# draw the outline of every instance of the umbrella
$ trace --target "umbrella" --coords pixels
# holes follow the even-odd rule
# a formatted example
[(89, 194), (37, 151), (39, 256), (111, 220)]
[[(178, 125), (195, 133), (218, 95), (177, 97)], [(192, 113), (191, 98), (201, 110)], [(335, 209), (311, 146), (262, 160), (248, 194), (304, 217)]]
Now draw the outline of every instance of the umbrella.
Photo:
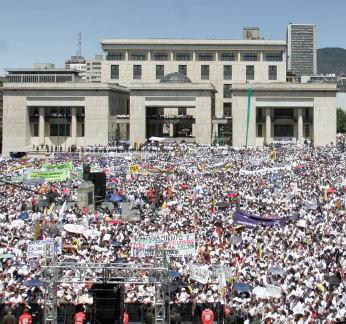
[(108, 188), (116, 188), (117, 186), (118, 185), (114, 182), (108, 182), (106, 186)]
[(179, 201), (173, 200), (168, 202), (167, 201), (167, 206), (173, 206), (177, 204), (178, 202)]
[(121, 247), (123, 244), (121, 242), (114, 240), (113, 240), (111, 244), (113, 247)]
[(237, 193), (229, 193), (225, 196), (228, 198), (233, 198), (237, 197)]
[(10, 259), (14, 257), (15, 257), (15, 255), (10, 253), (7, 253), (0, 255), (0, 259)]
[(123, 201), (123, 197), (120, 197), (122, 196), (116, 194), (112, 194), (109, 198), (108, 200), (112, 202), (119, 202)]
[(253, 289), (254, 288), (250, 285), (245, 283), (236, 283), (233, 285), (233, 289), (240, 293), (245, 292), (250, 293)]
[(271, 267), (268, 271), (268, 274), (279, 275), (279, 276), (283, 276), (284, 272), (283, 274), (283, 269), (281, 267), (277, 266), (275, 266)]
[(190, 189), (189, 188), (188, 184), (185, 183), (181, 185), (181, 189), (184, 190)]
[(341, 282), (341, 278), (339, 277), (342, 277), (337, 275), (334, 275), (326, 277), (326, 281), (332, 285), (337, 286), (339, 286)]
[(177, 278), (181, 276), (181, 274), (177, 271), (169, 271), (169, 276), (172, 278)]
[(28, 212), (27, 211), (23, 211), (22, 213), (21, 211), (19, 218), (23, 220), (27, 220), (29, 217)]
[(28, 287), (34, 287), (43, 286), (43, 281), (39, 279), (30, 279), (32, 280), (28, 280), (24, 282), (24, 285)]

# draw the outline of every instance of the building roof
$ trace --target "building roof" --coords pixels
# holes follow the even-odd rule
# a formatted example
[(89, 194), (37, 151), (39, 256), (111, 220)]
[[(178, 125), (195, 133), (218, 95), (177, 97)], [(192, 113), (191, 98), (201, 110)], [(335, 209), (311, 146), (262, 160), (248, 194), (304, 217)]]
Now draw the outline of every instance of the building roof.
[[(289, 82), (285, 83), (251, 83), (251, 87), (253, 91), (330, 91), (337, 92), (336, 84), (326, 83), (292, 83)], [(248, 91), (249, 84), (243, 83), (236, 83), (232, 85), (232, 91)]]
[(74, 82), (52, 83), (45, 83), (39, 82), (41, 83), (4, 83), (4, 90), (58, 90), (67, 91), (81, 90), (94, 91), (114, 91), (118, 92), (129, 93), (129, 91), (126, 87), (120, 86), (116, 84), (110, 83), (103, 83), (99, 82), (95, 83), (89, 82)]
[(175, 72), (173, 73), (168, 74), (161, 78), (160, 82), (167, 83), (191, 83), (191, 81), (188, 77), (181, 73)]
[(257, 40), (251, 40), (241, 39), (237, 40), (223, 39), (174, 39), (166, 38), (168, 39), (160, 38), (155, 39), (153, 38), (147, 38), (143, 39), (102, 39), (101, 42), (102, 45), (277, 45), (286, 46), (286, 40), (265, 40), (261, 39)]
[(64, 73), (71, 74), (78, 74), (78, 71), (66, 69), (48, 69), (30, 68), (7, 68), (9, 69), (5, 69), (5, 71), (11, 74), (29, 73), (32, 74), (38, 73), (39, 74), (53, 74), (57, 73), (58, 74)]

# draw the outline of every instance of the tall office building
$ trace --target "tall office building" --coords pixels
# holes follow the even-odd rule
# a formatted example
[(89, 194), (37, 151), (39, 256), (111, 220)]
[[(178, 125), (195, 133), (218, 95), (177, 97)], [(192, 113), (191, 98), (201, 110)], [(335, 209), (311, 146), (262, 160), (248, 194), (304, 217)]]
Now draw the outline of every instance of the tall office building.
[(316, 25), (312, 24), (289, 24), (287, 31), (287, 70), (295, 73), (296, 76), (299, 80), (302, 75), (317, 75), (317, 52), (316, 45), (317, 41), (316, 32)]

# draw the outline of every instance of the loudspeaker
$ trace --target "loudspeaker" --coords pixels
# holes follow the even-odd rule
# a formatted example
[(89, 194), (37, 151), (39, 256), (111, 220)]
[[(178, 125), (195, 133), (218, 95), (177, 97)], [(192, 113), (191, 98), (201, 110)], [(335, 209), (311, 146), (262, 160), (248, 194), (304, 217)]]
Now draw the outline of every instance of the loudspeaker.
[(85, 181), (89, 181), (90, 179), (90, 172), (91, 168), (89, 164), (83, 164), (83, 180)]
[(106, 196), (106, 174), (102, 172), (91, 172), (89, 175), (89, 180), (93, 182), (94, 186), (94, 192), (96, 200), (102, 198), (100, 199), (104, 200)]
[(118, 324), (122, 323), (122, 317), (124, 309), (124, 290), (123, 285), (113, 284), (93, 284), (89, 291), (92, 293), (93, 299), (93, 310), (92, 319), (94, 323), (111, 324)]

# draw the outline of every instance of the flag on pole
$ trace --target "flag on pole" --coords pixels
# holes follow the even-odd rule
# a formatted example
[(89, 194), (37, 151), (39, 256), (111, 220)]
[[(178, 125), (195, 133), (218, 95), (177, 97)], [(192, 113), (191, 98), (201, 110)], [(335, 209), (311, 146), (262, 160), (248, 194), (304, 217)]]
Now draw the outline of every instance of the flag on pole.
[(62, 206), (59, 211), (59, 213), (58, 222), (62, 222), (63, 221), (66, 207), (67, 201), (65, 200)]
[(222, 271), (219, 276), (219, 285), (218, 290), (220, 298), (223, 301), (225, 299), (227, 286), (226, 282), (225, 273), (226, 272)]
[(37, 240), (41, 232), (41, 225), (39, 221), (37, 221), (36, 223), (33, 239), (36, 240)]
[(246, 133), (246, 148), (248, 145), (248, 133), (250, 120), (251, 106), (251, 102), (252, 92), (251, 83), (249, 83), (248, 92), (248, 101), (247, 116)]

